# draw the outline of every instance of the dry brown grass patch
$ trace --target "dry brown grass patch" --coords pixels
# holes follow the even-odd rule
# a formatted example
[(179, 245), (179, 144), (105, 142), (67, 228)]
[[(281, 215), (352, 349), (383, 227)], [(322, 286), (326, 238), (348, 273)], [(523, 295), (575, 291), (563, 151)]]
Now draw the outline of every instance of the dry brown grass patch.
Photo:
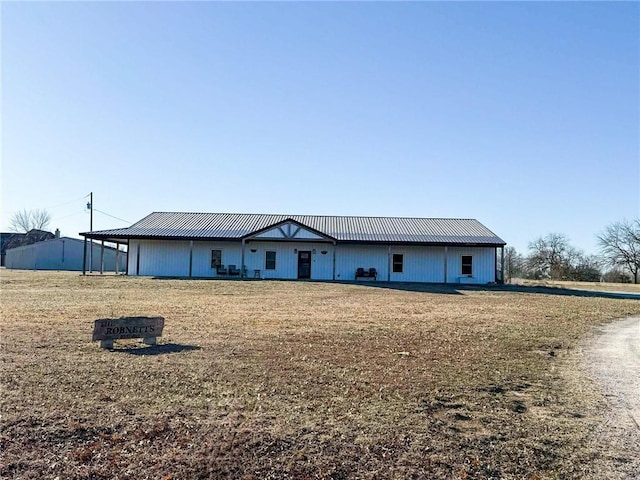
[[(597, 393), (592, 399), (576, 392), (567, 375), (583, 386), (587, 381), (575, 369), (573, 352), (594, 325), (612, 319), (640, 313), (640, 301), (480, 289), (456, 290), (452, 287), (386, 288), (313, 282), (160, 280), (123, 277), (81, 277), (76, 274), (2, 271), (2, 476), (12, 478), (426, 478), (588, 478), (584, 462), (593, 461), (593, 451), (583, 448), (597, 415)], [(132, 315), (163, 315), (167, 320), (160, 346), (141, 348), (135, 341), (118, 343), (115, 351), (100, 350), (90, 339), (93, 319)]]

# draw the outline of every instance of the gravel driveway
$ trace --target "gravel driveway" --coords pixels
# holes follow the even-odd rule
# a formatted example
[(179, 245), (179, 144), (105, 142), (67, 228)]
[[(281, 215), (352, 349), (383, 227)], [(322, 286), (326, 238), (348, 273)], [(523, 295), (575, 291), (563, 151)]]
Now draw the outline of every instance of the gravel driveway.
[(603, 326), (586, 353), (585, 359), (592, 377), (601, 387), (607, 402), (608, 410), (596, 437), (600, 451), (604, 452), (604, 461), (596, 467), (595, 478), (640, 479), (640, 317), (633, 317)]

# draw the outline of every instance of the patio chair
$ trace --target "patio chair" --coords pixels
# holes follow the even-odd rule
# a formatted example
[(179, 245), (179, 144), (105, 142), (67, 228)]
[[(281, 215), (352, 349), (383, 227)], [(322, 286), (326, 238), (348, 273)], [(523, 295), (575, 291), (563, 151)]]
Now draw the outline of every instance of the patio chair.
[(228, 272), (227, 268), (224, 267), (224, 265), (220, 265), (216, 267), (216, 271), (217, 275), (221, 275), (219, 276), (226, 275), (224, 276), (228, 275)]

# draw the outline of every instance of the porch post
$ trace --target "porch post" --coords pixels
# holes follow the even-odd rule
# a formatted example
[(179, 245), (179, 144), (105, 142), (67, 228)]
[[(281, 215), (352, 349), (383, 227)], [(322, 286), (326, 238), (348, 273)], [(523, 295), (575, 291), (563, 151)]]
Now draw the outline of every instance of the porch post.
[(240, 278), (244, 278), (246, 277), (245, 272), (245, 240), (243, 237), (242, 241), (241, 258), (241, 265)]
[(102, 275), (104, 272), (104, 240), (105, 239), (101, 240), (101, 245), (100, 264), (100, 274)]
[(87, 238), (85, 235), (84, 239), (83, 258), (83, 264), (82, 275), (86, 275), (86, 270), (87, 250)]
[(390, 279), (392, 267), (391, 245), (388, 245), (388, 262), (387, 271), (388, 269), (387, 276), (387, 281), (390, 282)]
[(116, 243), (115, 261), (115, 265), (114, 267), (115, 271), (115, 275), (118, 275), (119, 271), (119, 264), (118, 266), (119, 260), (119, 247), (120, 245), (117, 241)]
[(125, 275), (129, 276), (129, 260), (130, 248), (131, 240), (129, 237), (127, 240), (127, 246), (125, 270)]
[(189, 277), (192, 277), (192, 271), (193, 251), (193, 240), (190, 240), (189, 245), (189, 250), (190, 248), (189, 255)]
[(333, 281), (337, 280), (336, 279), (336, 241), (333, 241), (333, 250), (332, 269), (332, 273)]
[(447, 273), (448, 267), (447, 263), (448, 261), (448, 246), (445, 246), (444, 249), (444, 282), (445, 284), (448, 283), (448, 279), (447, 277), (448, 271)]

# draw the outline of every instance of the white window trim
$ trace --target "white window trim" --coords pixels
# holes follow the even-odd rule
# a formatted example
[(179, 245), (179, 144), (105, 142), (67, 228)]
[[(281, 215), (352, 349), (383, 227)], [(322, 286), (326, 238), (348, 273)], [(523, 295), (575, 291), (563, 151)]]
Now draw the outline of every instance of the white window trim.
[[(460, 257), (460, 275), (466, 277), (471, 278), (473, 277), (474, 267), (474, 261), (473, 259), (474, 255), (470, 254), (461, 254)], [(471, 274), (466, 274), (462, 272), (463, 267), (463, 263), (462, 258), (466, 256), (471, 257)]]
[[(278, 255), (277, 254), (277, 250), (265, 250), (265, 257), (264, 269), (269, 271), (278, 269), (277, 268), (277, 259)], [(268, 268), (267, 265), (267, 254), (270, 253), (274, 253), (274, 257), (273, 261), (274, 267), (272, 268)]]
[(216, 269), (218, 267), (215, 265), (213, 265), (213, 252), (216, 251), (220, 251), (220, 266), (224, 265), (223, 264), (223, 259), (222, 261), (223, 255), (223, 249), (219, 248), (212, 248), (211, 251), (211, 267), (212, 269)]
[[(405, 254), (396, 252), (397, 253), (392, 253), (391, 260), (391, 273), (394, 274), (403, 274), (404, 272), (404, 258)], [(402, 269), (400, 272), (396, 272), (394, 268), (395, 267), (395, 263), (393, 259), (395, 255), (399, 255), (403, 258), (401, 263)]]

